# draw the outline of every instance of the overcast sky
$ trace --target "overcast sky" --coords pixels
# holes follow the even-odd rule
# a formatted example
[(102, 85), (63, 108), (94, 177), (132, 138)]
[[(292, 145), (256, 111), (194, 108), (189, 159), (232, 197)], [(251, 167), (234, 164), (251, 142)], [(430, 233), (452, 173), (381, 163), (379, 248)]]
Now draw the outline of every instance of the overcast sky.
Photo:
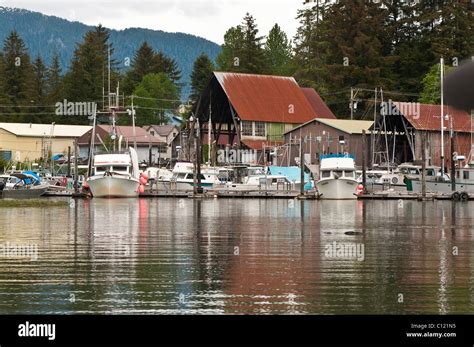
[(160, 0), (29, 0), (0, 0), (1, 6), (22, 8), (81, 22), (91, 25), (96, 25), (100, 23), (109, 28), (118, 29), (137, 27), (161, 30), (171, 32), (180, 32), (189, 33), (206, 38), (217, 43), (222, 44), (224, 34), (227, 29), (240, 23), (246, 12), (250, 12), (257, 20), (261, 35), (266, 35), (273, 25), (277, 23), (282, 27), (289, 37), (293, 38), (298, 24), (295, 18), (298, 9), (304, 8), (303, 0)]

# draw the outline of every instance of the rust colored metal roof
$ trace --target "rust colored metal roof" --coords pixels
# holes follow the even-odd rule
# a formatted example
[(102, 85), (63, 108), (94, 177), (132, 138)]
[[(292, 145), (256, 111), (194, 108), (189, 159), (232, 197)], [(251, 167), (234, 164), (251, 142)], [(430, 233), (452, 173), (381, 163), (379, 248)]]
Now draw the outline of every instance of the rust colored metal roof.
[(317, 116), (317, 118), (332, 119), (336, 119), (336, 117), (322, 99), (315, 89), (311, 88), (301, 88), (305, 96), (309, 102)]
[[(157, 145), (161, 143), (165, 143), (158, 138), (152, 135), (142, 128), (138, 127), (135, 128), (136, 134), (136, 139), (137, 145), (141, 146), (150, 144)], [(122, 136), (124, 141), (127, 141), (132, 144), (134, 139), (133, 134), (133, 126), (116, 126), (117, 136)], [(96, 125), (96, 135), (95, 142), (96, 144), (100, 143), (100, 140), (104, 141), (107, 136), (112, 132), (112, 126), (108, 125)], [(92, 129), (86, 133), (78, 139), (78, 145), (88, 145), (92, 136)]]
[(301, 124), (317, 117), (312, 107), (299, 86), (293, 77), (287, 77), (249, 74), (218, 72), (214, 72), (215, 77), (222, 87), (241, 120)]
[[(419, 130), (436, 131), (440, 131), (441, 127), (441, 106), (439, 105), (425, 104), (394, 102), (395, 105), (415, 129)], [(471, 116), (466, 112), (451, 107), (445, 106), (444, 113), (449, 116), (453, 116), (453, 127), (455, 132), (464, 132), (471, 133)], [(449, 129), (449, 122), (445, 119), (444, 125), (448, 131)]]

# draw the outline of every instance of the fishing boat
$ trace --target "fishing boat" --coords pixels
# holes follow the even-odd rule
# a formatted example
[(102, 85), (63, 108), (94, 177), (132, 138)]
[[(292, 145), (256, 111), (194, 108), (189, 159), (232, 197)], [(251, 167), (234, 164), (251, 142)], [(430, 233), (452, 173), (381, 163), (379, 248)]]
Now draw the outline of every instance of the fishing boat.
[(136, 151), (130, 147), (128, 153), (106, 154), (99, 154), (94, 156), (93, 163), (93, 175), (85, 181), (89, 187), (93, 197), (100, 198), (129, 198), (138, 197), (140, 184), (140, 176), (138, 164), (138, 159)]
[(8, 176), (3, 175), (2, 178), (3, 186), (3, 190), (1, 190), (1, 194), (2, 198), (11, 199), (19, 199), (38, 198), (46, 193), (50, 184), (42, 181), (40, 177), (36, 173), (29, 171), (25, 171), (23, 172), (16, 172), (12, 173)]
[(355, 162), (353, 157), (349, 155), (339, 155), (329, 155), (321, 156), (320, 167), (320, 179), (317, 181), (316, 186), (321, 199), (342, 200), (357, 199), (357, 187), (359, 183), (356, 178)]
[[(464, 193), (469, 194), (474, 193), (474, 162), (470, 161), (467, 165), (456, 168), (454, 184), (449, 176), (446, 175), (442, 177), (439, 176), (436, 180), (426, 180), (425, 184), (426, 192), (435, 193), (441, 193), (445, 194), (458, 193), (459, 196)], [(415, 178), (408, 178), (410, 191), (418, 193), (422, 192), (422, 182), (421, 178)]]

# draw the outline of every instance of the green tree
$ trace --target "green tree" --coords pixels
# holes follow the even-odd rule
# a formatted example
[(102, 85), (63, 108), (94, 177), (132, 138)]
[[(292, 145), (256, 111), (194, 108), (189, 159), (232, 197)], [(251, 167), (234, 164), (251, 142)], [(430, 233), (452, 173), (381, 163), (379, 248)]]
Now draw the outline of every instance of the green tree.
[(262, 41), (264, 37), (258, 36), (258, 28), (254, 17), (247, 13), (243, 20), (243, 23), (239, 26), (230, 28), (226, 33), (224, 37), (224, 42), (221, 52), (217, 58), (217, 63), (220, 70), (239, 72), (256, 73), (263, 73), (268, 72), (268, 65)]
[(63, 80), (61, 74), (62, 71), (58, 54), (54, 54), (51, 64), (47, 70), (46, 80), (46, 84), (47, 102), (52, 105), (56, 103), (61, 101), (62, 96)]
[[(440, 63), (432, 66), (428, 73), (424, 77), (421, 83), (423, 87), (420, 97), (418, 101), (421, 103), (434, 104), (441, 104), (441, 80)], [(451, 68), (450, 66), (445, 65), (445, 73), (448, 73)]]
[(241, 64), (240, 60), (242, 55), (244, 35), (242, 30), (240, 26), (232, 27), (228, 29), (224, 36), (224, 43), (221, 48), (221, 52), (216, 59), (216, 62), (219, 70), (224, 71), (234, 72), (238, 72), (242, 71)]
[[(11, 112), (23, 113), (29, 109), (19, 106), (31, 106), (31, 98), (33, 93), (32, 88), (32, 81), (33, 71), (27, 49), (23, 41), (14, 30), (5, 40), (4, 45), (4, 73), (5, 93), (11, 102)], [(29, 121), (29, 117), (22, 115), (9, 117), (10, 121)]]
[(5, 67), (4, 58), (2, 53), (0, 50), (0, 122), (4, 122), (8, 120), (8, 118), (7, 114), (12, 111), (10, 109), (11, 102), (7, 96), (6, 91), (5, 93), (6, 87), (5, 71)]
[(287, 76), (291, 75), (293, 71), (292, 58), (292, 49), (291, 44), (285, 32), (281, 30), (278, 24), (275, 24), (273, 28), (270, 31), (265, 44), (265, 48), (266, 60), (269, 64), (268, 68), (270, 73), (274, 75), (280, 75)]
[[(74, 53), (70, 69), (64, 78), (64, 82), (65, 98), (70, 101), (89, 102), (96, 102), (101, 99), (104, 88), (107, 92), (108, 60), (108, 54), (113, 55), (113, 50), (112, 45), (109, 41), (109, 33), (105, 28), (100, 25), (85, 34), (83, 42), (78, 45)], [(118, 76), (115, 70), (116, 62), (112, 58), (110, 62), (111, 68), (111, 89), (115, 89)], [(88, 121), (86, 116), (79, 119), (76, 116), (76, 120), (82, 123), (87, 123)]]
[(193, 65), (193, 69), (191, 77), (191, 82), (192, 86), (190, 99), (196, 102), (200, 95), (208, 84), (214, 70), (214, 66), (212, 62), (206, 54), (202, 53), (195, 61)]
[(126, 75), (124, 83), (124, 93), (131, 94), (132, 92), (141, 81), (144, 76), (150, 73), (154, 73), (154, 64), (153, 60), (155, 55), (155, 53), (151, 46), (145, 41), (136, 52), (134, 56), (132, 61), (131, 68)]
[(44, 116), (44, 113), (49, 112), (48, 108), (44, 107), (46, 103), (46, 95), (47, 69), (39, 55), (34, 61), (32, 66), (33, 68), (33, 75), (32, 86), (33, 92), (31, 101), (33, 104), (32, 112), (34, 113), (41, 114), (41, 116), (31, 116), (36, 117), (32, 121), (41, 123), (50, 121), (50, 117)]
[(136, 88), (133, 93), (137, 98), (133, 100), (137, 110), (136, 121), (137, 125), (141, 126), (160, 123), (167, 124), (166, 111), (173, 111), (179, 102), (179, 92), (175, 85), (165, 73), (155, 74), (151, 73), (144, 76), (141, 82)]
[(145, 75), (152, 73), (165, 73), (172, 82), (174, 83), (178, 90), (182, 87), (180, 83), (181, 76), (181, 72), (175, 60), (166, 56), (162, 51), (156, 53), (150, 45), (145, 41), (136, 52), (132, 61), (131, 68), (127, 73), (124, 81), (125, 87), (124, 89), (125, 93), (130, 94), (142, 80)]

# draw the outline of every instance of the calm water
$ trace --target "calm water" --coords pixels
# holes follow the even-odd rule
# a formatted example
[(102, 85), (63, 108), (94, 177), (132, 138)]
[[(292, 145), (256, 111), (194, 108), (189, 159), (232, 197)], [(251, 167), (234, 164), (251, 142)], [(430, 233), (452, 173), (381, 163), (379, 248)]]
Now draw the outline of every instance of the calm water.
[[(368, 313), (474, 313), (474, 240), (473, 231), (474, 203), (428, 202), (424, 203), (405, 201), (402, 206), (396, 201), (309, 201), (220, 199), (199, 201), (181, 199), (96, 200), (78, 201), (75, 206), (47, 208), (0, 208), (0, 245), (37, 245), (38, 259), (3, 256), (0, 260), (0, 314), (36, 313), (195, 314), (236, 313), (299, 313), (303, 314)], [(326, 254), (328, 245), (339, 244), (364, 245), (364, 260), (332, 258)]]

